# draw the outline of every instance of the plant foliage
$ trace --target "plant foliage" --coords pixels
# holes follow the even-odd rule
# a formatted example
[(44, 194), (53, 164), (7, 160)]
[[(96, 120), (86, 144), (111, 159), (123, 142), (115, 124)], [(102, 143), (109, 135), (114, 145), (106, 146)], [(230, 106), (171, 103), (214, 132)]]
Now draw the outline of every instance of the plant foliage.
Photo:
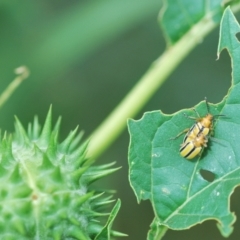
[[(196, 158), (191, 161), (182, 158), (179, 153), (179, 146), (182, 141), (181, 137), (175, 140), (169, 140), (185, 129), (191, 127), (194, 123), (193, 121), (184, 117), (183, 113), (196, 117), (195, 112), (190, 109), (186, 109), (178, 112), (172, 115), (166, 115), (159, 111), (148, 112), (144, 114), (143, 118), (137, 121), (129, 120), (128, 125), (131, 138), (129, 150), (129, 168), (130, 182), (139, 202), (148, 199), (151, 201), (154, 211), (156, 217), (153, 222), (150, 236), (154, 235), (160, 228), (165, 227), (177, 230), (185, 229), (209, 219), (213, 219), (217, 220), (219, 228), (223, 236), (229, 236), (232, 231), (232, 225), (236, 219), (234, 214), (230, 212), (229, 202), (231, 194), (240, 183), (240, 150), (239, 146), (240, 126), (240, 119), (239, 115), (240, 109), (240, 73), (239, 66), (240, 44), (235, 35), (240, 31), (240, 27), (229, 8), (227, 8), (224, 13), (221, 23), (218, 54), (226, 47), (232, 60), (232, 85), (226, 97), (219, 104), (210, 104), (210, 111), (213, 115), (220, 114), (226, 115), (224, 117), (220, 117), (215, 121), (214, 130), (214, 137), (218, 141), (209, 140), (208, 146), (200, 157)], [(204, 101), (194, 107), (201, 116), (206, 115), (207, 111)], [(211, 174), (214, 178), (210, 180), (201, 173), (205, 171)]]
[[(58, 142), (60, 123), (60, 118), (53, 129), (51, 127), (51, 108), (42, 130), (36, 117), (32, 125), (30, 124), (27, 132), (16, 118), (15, 131), (13, 135), (4, 134), (0, 141), (0, 176), (1, 180), (0, 187), (0, 206), (1, 210), (0, 223), (0, 238), (8, 240), (13, 239), (70, 239), (91, 240), (109, 239), (114, 235), (121, 236), (122, 234), (111, 230), (112, 223), (120, 207), (120, 201), (117, 202), (113, 210), (110, 214), (104, 213), (108, 204), (112, 202), (108, 197), (102, 197), (103, 193), (90, 188), (90, 184), (95, 181), (116, 171), (118, 168), (110, 168), (112, 164), (97, 166), (92, 166), (93, 162), (86, 158), (87, 142), (77, 146), (81, 138), (81, 134), (77, 136), (77, 128), (69, 134), (67, 138), (61, 143)], [(110, 216), (104, 227), (99, 221), (99, 217)]]

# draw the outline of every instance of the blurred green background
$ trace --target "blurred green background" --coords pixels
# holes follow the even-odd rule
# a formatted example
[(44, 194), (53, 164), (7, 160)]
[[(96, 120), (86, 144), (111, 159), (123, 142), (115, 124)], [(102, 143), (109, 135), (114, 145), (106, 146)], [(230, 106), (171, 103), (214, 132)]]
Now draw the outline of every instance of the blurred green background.
[[(85, 137), (89, 136), (137, 82), (151, 64), (165, 50), (165, 42), (157, 21), (157, 17), (161, 6), (161, 0), (67, 0), (38, 1), (26, 0), (1, 0), (0, 5), (0, 89), (4, 89), (14, 77), (13, 69), (24, 64), (30, 68), (31, 76), (25, 81), (1, 110), (0, 125), (2, 130), (13, 131), (14, 115), (18, 116), (25, 127), (37, 113), (42, 123), (46, 115), (50, 104), (53, 104), (53, 114), (55, 122), (59, 114), (63, 117), (61, 138), (65, 137), (67, 133), (78, 125), (85, 131)], [(145, 111), (150, 111), (160, 109), (165, 113), (170, 114), (183, 108), (191, 107), (207, 97), (209, 101), (215, 103), (221, 100), (229, 88), (231, 79), (231, 69), (229, 56), (225, 50), (221, 55), (220, 60), (216, 61), (217, 56), (218, 32), (218, 27), (182, 62), (178, 68), (145, 106), (135, 119), (139, 119)], [(122, 199), (122, 207), (114, 225), (114, 229), (129, 234), (126, 239), (137, 240), (146, 239), (147, 232), (153, 217), (152, 209), (149, 202), (142, 202), (139, 206), (128, 182), (127, 152), (129, 141), (127, 129), (117, 140), (98, 160), (98, 164), (116, 161), (118, 166), (123, 166), (120, 171), (96, 184), (101, 188), (108, 188), (118, 190), (114, 197)], [(209, 221), (185, 231), (168, 231), (164, 239), (168, 240), (177, 239), (192, 239), (219, 240), (224, 239), (217, 230), (214, 221)], [(239, 205), (240, 191), (233, 193), (231, 209), (240, 217), (240, 209)], [(239, 239), (240, 229), (240, 224), (237, 220), (235, 230), (229, 239)]]

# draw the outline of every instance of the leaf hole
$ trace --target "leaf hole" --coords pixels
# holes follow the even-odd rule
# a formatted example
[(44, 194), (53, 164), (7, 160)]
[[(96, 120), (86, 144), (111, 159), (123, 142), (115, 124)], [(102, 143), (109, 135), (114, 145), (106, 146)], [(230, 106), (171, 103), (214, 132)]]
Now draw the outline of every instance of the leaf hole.
[(239, 42), (240, 42), (240, 32), (239, 32), (235, 34), (236, 37)]
[(213, 182), (215, 178), (215, 174), (210, 171), (202, 169), (200, 169), (200, 173), (203, 178), (204, 179), (209, 182)]

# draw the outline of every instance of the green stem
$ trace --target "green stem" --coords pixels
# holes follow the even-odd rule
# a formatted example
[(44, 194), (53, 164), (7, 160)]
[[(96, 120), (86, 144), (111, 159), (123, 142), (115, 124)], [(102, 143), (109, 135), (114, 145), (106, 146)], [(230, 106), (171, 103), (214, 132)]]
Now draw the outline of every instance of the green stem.
[(169, 228), (163, 225), (160, 225), (158, 219), (157, 220), (156, 216), (151, 224), (151, 228), (149, 232), (148, 231), (148, 235), (147, 239), (150, 240), (161, 240), (167, 231), (168, 229)]
[(22, 66), (15, 69), (15, 74), (17, 74), (17, 77), (12, 81), (1, 95), (0, 98), (0, 109), (10, 97), (12, 94), (21, 83), (21, 82), (29, 76), (29, 71), (26, 66)]
[(161, 240), (162, 239), (169, 228), (168, 228), (165, 226), (160, 226), (159, 229), (157, 236), (156, 235), (155, 240)]
[(96, 158), (98, 156), (110, 145), (126, 126), (127, 119), (134, 116), (144, 105), (163, 83), (170, 74), (195, 46), (202, 42), (202, 40), (216, 25), (208, 15), (192, 27), (190, 31), (185, 34), (178, 42), (169, 48), (153, 63), (151, 67), (117, 107), (99, 127), (95, 131), (91, 136), (88, 151), (88, 157)]

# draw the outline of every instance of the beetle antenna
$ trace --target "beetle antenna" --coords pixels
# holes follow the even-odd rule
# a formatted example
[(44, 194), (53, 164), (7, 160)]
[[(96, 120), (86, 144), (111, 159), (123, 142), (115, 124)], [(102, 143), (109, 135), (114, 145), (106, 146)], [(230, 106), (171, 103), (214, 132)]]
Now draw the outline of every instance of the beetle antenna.
[(208, 114), (209, 112), (209, 106), (207, 101), (207, 97), (205, 97), (205, 101), (207, 109)]
[(220, 140), (213, 137), (210, 137), (211, 141), (215, 142), (225, 147), (227, 146), (221, 141)]
[(195, 112), (199, 119), (201, 118), (199, 114), (195, 108), (193, 108), (194, 113)]
[(218, 114), (213, 116), (214, 118), (217, 117), (222, 117), (227, 115), (222, 114)]

